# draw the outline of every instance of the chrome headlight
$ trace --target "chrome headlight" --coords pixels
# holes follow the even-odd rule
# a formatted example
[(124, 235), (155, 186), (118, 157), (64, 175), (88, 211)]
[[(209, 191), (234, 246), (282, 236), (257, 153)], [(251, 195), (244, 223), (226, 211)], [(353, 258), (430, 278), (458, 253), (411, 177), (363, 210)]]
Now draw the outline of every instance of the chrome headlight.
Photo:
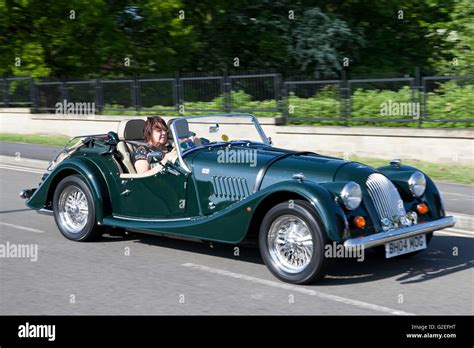
[(415, 171), (410, 177), (408, 181), (409, 188), (414, 197), (418, 197), (422, 196), (424, 194), (426, 187), (426, 179), (424, 175), (420, 172), (419, 171)]
[(343, 188), (341, 192), (340, 196), (345, 206), (348, 210), (353, 210), (357, 208), (360, 204), (362, 200), (362, 192), (360, 187), (361, 186), (354, 182), (348, 182)]

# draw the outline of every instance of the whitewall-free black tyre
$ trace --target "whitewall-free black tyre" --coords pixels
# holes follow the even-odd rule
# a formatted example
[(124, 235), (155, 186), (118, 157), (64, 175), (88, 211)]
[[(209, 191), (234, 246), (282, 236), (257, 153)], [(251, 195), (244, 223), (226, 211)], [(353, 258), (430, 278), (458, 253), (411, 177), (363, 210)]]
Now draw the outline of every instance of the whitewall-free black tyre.
[(259, 246), (262, 258), (269, 270), (278, 278), (286, 282), (297, 284), (308, 284), (324, 276), (327, 261), (324, 255), (326, 240), (325, 234), (312, 205), (304, 200), (295, 200), (281, 203), (269, 210), (262, 221), (259, 233)]
[(53, 198), (53, 208), (55, 221), (61, 233), (67, 238), (71, 240), (84, 242), (92, 240), (100, 234), (101, 230), (96, 222), (95, 211), (95, 202), (91, 191), (88, 185), (80, 175), (71, 175), (61, 180), (55, 190)]

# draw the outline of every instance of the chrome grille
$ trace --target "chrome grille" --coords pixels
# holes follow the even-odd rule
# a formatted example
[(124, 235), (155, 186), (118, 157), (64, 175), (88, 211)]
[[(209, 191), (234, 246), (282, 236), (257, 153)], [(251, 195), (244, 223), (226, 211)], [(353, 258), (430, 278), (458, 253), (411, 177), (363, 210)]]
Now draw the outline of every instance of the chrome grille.
[(384, 229), (390, 229), (400, 227), (400, 225), (409, 225), (410, 223), (406, 217), (406, 213), (403, 202), (397, 189), (389, 179), (380, 173), (374, 173), (369, 176), (366, 183), (369, 194), (373, 202), (381, 222)]
[(249, 192), (246, 179), (237, 177), (213, 176), (212, 178), (214, 193), (217, 197), (222, 198), (233, 200), (241, 200), (249, 195)]

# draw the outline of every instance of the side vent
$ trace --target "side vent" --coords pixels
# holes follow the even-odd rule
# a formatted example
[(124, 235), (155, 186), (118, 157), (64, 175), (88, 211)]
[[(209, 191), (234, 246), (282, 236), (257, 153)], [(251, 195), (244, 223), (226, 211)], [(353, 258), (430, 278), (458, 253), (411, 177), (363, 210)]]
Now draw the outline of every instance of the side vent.
[(247, 184), (246, 178), (233, 177), (217, 176), (213, 176), (212, 179), (215, 197), (221, 198), (238, 201), (243, 199), (249, 195), (249, 190)]

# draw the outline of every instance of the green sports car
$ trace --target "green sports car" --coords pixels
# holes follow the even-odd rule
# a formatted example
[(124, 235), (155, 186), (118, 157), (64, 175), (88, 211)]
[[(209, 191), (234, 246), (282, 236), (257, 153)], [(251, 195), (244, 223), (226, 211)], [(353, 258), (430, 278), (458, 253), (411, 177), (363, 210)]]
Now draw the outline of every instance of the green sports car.
[[(330, 247), (336, 247), (347, 251), (374, 248), (383, 251), (386, 258), (403, 255), (412, 255), (427, 247), (433, 231), (454, 226), (454, 217), (446, 216), (441, 197), (433, 181), (425, 174), (415, 168), (403, 165), (397, 160), (377, 169), (358, 163), (305, 151), (292, 151), (274, 147), (255, 117), (249, 114), (226, 114), (175, 118), (168, 122), (170, 145), (177, 149), (177, 157), (142, 174), (137, 174), (134, 165), (134, 150), (143, 143), (144, 119), (133, 119), (122, 121), (117, 132), (71, 138), (60, 154), (52, 161), (37, 188), (23, 190), (20, 194), (26, 201), (27, 206), (40, 212), (53, 215), (60, 231), (66, 238), (76, 241), (89, 241), (112, 228), (149, 234), (172, 235), (201, 240), (235, 244), (250, 240), (258, 244), (262, 257), (269, 270), (282, 281), (298, 284), (310, 283), (323, 276), (327, 265), (331, 258)], [(152, 150), (147, 158), (150, 165), (163, 159), (163, 154)]]

